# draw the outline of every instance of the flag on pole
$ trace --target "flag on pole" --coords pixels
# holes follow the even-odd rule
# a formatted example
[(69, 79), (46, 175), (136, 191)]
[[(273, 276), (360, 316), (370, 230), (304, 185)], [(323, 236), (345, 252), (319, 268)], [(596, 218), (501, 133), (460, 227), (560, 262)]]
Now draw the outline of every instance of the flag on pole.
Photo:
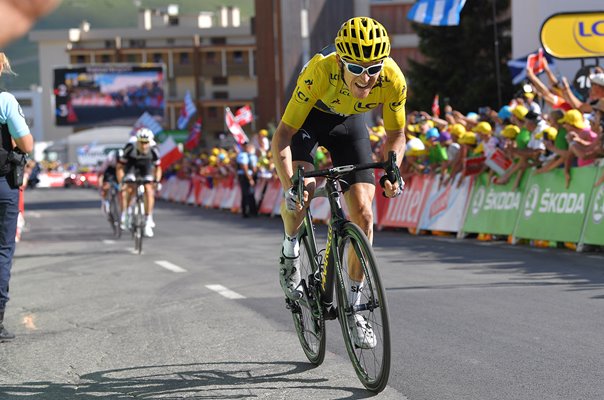
[(226, 124), (229, 130), (238, 144), (241, 145), (249, 141), (247, 136), (241, 127), (237, 122), (229, 107), (225, 107), (225, 118)]
[[(511, 75), (513, 84), (520, 84), (523, 80), (527, 79), (526, 73), (526, 69), (529, 56), (534, 53), (515, 59), (513, 59), (507, 62), (508, 67)], [(552, 57), (547, 53), (542, 51), (543, 56), (547, 61), (552, 71), (556, 70), (556, 66), (554, 61)]]
[(440, 115), (439, 99), (439, 95), (437, 94), (436, 94), (433, 100), (432, 108), (431, 108), (433, 115), (434, 116), (438, 118)]
[(530, 54), (527, 58), (527, 62), (526, 67), (531, 68), (536, 75), (537, 75), (545, 71), (544, 53), (542, 48), (535, 54)]
[(192, 150), (197, 147), (201, 138), (201, 132), (202, 118), (198, 117), (197, 121), (194, 124), (190, 132), (190, 134), (185, 143), (184, 148), (188, 150)]
[(160, 165), (163, 171), (164, 171), (170, 166), (184, 156), (175, 142), (172, 136), (168, 136), (168, 138), (162, 143), (158, 145), (159, 152), (160, 156)]
[(151, 130), (155, 135), (163, 130), (162, 126), (147, 112), (145, 111), (138, 119), (135, 123), (132, 133), (134, 133), (137, 129), (141, 127), (145, 127)]
[(196, 106), (191, 97), (190, 91), (187, 90), (186, 94), (185, 94), (183, 106), (179, 117), (177, 123), (178, 129), (182, 130), (185, 129), (190, 119), (197, 111)]
[(243, 126), (253, 121), (253, 116), (251, 108), (249, 105), (245, 105), (237, 110), (235, 114), (235, 119), (237, 123), (241, 126)]
[(460, 13), (466, 2), (466, 0), (418, 0), (409, 11), (407, 15), (407, 19), (423, 24), (438, 26), (450, 26), (459, 25), (460, 19)]

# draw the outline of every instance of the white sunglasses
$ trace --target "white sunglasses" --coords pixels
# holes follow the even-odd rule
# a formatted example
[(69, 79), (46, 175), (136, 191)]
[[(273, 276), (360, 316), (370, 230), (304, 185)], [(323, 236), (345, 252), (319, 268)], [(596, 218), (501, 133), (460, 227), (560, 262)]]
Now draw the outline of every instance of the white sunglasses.
[(343, 59), (340, 59), (348, 71), (354, 75), (359, 76), (366, 72), (370, 76), (374, 76), (379, 73), (380, 73), (383, 67), (383, 63), (376, 64), (366, 67), (356, 64), (347, 62)]

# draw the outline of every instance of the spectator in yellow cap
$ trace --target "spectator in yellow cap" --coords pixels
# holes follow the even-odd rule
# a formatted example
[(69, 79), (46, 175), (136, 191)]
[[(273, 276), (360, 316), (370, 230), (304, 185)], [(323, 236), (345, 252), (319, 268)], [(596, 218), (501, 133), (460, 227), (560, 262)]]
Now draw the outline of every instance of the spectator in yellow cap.
[[(592, 164), (598, 153), (601, 142), (597, 133), (593, 131), (579, 110), (573, 109), (565, 113), (563, 118), (558, 121), (567, 129), (567, 140), (569, 144), (569, 149), (571, 156), (577, 157), (577, 166), (582, 167)], [(567, 160), (565, 167), (569, 168), (571, 163)]]

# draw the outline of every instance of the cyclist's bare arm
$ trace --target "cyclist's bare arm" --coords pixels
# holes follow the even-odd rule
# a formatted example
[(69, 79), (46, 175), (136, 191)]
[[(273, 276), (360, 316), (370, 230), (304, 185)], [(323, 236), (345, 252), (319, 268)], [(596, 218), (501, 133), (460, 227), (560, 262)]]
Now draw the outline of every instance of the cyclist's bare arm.
[(158, 166), (155, 166), (154, 173), (155, 182), (160, 182), (160, 181), (162, 177), (162, 169), (160, 165), (156, 165)]
[[(384, 161), (387, 161), (388, 154), (393, 150), (396, 154), (399, 170), (405, 153), (406, 143), (406, 139), (404, 129), (398, 130), (386, 130), (386, 139), (383, 152), (384, 156)], [(387, 197), (393, 197), (397, 190), (398, 186), (398, 182), (393, 184), (388, 181), (384, 182), (384, 190)]]
[(286, 189), (292, 187), (292, 182), (291, 178), (293, 174), (291, 147), (290, 148), (292, 137), (296, 134), (297, 130), (283, 122), (280, 122), (272, 138), (271, 147), (272, 148), (274, 165), (283, 188)]
[(120, 183), (121, 183), (124, 177), (124, 165), (120, 162), (119, 161), (116, 165), (116, 174), (117, 182)]

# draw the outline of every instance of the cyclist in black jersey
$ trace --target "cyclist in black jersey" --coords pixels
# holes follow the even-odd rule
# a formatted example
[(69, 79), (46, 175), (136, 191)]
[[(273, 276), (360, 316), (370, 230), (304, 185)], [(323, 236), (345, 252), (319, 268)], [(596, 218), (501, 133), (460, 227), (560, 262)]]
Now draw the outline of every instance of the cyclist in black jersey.
[(123, 154), (117, 165), (117, 174), (118, 182), (122, 184), (122, 214), (121, 219), (122, 229), (126, 229), (127, 225), (127, 211), (136, 189), (135, 181), (142, 180), (145, 182), (145, 207), (146, 223), (144, 233), (145, 237), (153, 237), (153, 229), (155, 226), (152, 215), (154, 206), (154, 201), (155, 189), (161, 178), (162, 172), (160, 165), (160, 160), (159, 151), (155, 144), (153, 132), (146, 128), (139, 128), (136, 133), (136, 142), (127, 144), (123, 150)]
[(102, 206), (105, 213), (109, 213), (109, 201), (107, 197), (111, 184), (117, 183), (117, 163), (123, 150), (119, 149), (110, 152), (99, 168), (98, 173), (98, 179), (102, 201)]

